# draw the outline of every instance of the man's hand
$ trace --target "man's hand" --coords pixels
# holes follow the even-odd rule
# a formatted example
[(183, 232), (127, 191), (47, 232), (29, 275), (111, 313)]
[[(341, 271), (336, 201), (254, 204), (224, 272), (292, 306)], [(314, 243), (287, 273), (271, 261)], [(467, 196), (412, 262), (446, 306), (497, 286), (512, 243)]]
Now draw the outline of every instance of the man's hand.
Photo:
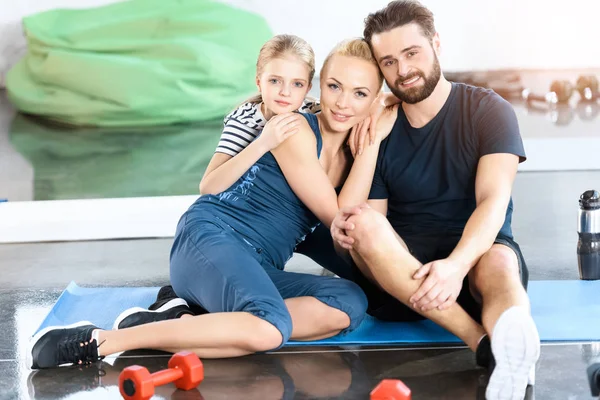
[(354, 224), (347, 221), (352, 215), (357, 215), (361, 213), (363, 208), (369, 207), (366, 203), (358, 206), (341, 208), (336, 215), (332, 222), (330, 230), (333, 240), (339, 244), (343, 248), (348, 250), (352, 249), (352, 244), (354, 243), (354, 239), (346, 235), (347, 231), (354, 229)]
[(427, 276), (419, 288), (409, 300), (413, 308), (423, 311), (429, 311), (437, 308), (440, 310), (448, 309), (456, 300), (462, 288), (464, 278), (468, 271), (465, 266), (453, 260), (446, 258), (447, 259), (437, 260), (424, 265), (415, 272), (412, 279), (421, 279)]

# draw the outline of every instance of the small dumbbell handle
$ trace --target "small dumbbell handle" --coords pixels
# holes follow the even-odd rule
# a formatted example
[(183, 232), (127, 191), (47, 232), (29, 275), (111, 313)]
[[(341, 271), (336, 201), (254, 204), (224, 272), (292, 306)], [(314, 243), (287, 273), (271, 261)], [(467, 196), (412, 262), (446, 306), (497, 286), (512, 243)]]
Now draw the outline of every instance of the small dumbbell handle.
[(168, 369), (162, 370), (152, 374), (150, 376), (155, 386), (161, 386), (175, 381), (183, 377), (183, 371), (179, 368), (172, 368)]
[(558, 101), (557, 96), (555, 92), (550, 92), (542, 96), (540, 95), (533, 94), (529, 89), (526, 89), (522, 91), (522, 96), (524, 100), (529, 101), (535, 101), (546, 102), (552, 104), (556, 104)]

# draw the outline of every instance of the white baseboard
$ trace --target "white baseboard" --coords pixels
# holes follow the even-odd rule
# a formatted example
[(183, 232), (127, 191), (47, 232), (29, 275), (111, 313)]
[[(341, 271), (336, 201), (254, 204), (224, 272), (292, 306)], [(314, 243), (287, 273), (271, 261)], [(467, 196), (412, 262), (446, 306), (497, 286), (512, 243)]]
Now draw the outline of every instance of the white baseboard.
[(0, 243), (102, 240), (111, 239), (154, 238), (172, 237), (180, 217), (199, 196), (177, 196), (75, 200), (35, 201), (0, 203)]
[(542, 171), (566, 171), (589, 170), (600, 170), (600, 130), (597, 136), (586, 137), (534, 138), (524, 138), (523, 141), (528, 160), (519, 166), (519, 171), (525, 172)]

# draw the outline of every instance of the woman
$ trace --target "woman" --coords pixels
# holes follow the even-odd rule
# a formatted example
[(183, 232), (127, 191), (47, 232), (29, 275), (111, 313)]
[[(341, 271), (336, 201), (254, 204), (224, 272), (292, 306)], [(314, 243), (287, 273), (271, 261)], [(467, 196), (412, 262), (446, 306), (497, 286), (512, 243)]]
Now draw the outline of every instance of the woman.
[[(148, 348), (174, 352), (190, 350), (205, 358), (230, 357), (277, 349), (289, 339), (315, 340), (350, 331), (358, 326), (364, 317), (367, 304), (365, 296), (356, 284), (342, 279), (285, 272), (283, 268), (297, 244), (320, 222), (329, 228), (340, 206), (355, 203), (354, 198), (364, 197), (364, 193), (352, 193), (353, 182), (372, 177), (373, 171), (350, 170), (351, 156), (345, 146), (351, 128), (366, 118), (382, 84), (382, 77), (366, 42), (357, 39), (341, 43), (328, 55), (321, 72), (321, 113), (317, 116), (308, 113), (300, 122), (298, 132), (261, 158), (229, 189), (217, 195), (201, 196), (179, 221), (171, 255), (171, 282), (178, 296), (209, 311), (201, 315), (191, 315), (109, 331), (101, 330), (86, 321), (69, 327), (52, 327), (42, 330), (31, 339), (32, 368), (49, 368), (67, 364), (89, 363), (109, 354), (133, 349)], [(394, 118), (381, 119), (381, 132), (389, 132)], [(338, 199), (335, 188), (347, 180)]]

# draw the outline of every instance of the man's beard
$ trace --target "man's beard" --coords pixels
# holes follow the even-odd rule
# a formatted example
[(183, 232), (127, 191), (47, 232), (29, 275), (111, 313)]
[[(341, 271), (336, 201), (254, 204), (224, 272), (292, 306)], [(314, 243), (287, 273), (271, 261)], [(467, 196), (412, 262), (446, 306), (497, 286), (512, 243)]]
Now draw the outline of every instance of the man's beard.
[[(441, 77), (441, 68), (436, 54), (431, 73), (429, 76), (425, 76), (425, 74), (420, 71), (416, 71), (405, 76), (397, 78), (393, 85), (388, 85), (392, 93), (403, 102), (409, 104), (414, 104), (422, 101), (429, 97), (435, 89)], [(415, 77), (416, 76), (422, 77), (424, 84), (419, 86), (406, 89), (402, 89), (401, 83)]]

